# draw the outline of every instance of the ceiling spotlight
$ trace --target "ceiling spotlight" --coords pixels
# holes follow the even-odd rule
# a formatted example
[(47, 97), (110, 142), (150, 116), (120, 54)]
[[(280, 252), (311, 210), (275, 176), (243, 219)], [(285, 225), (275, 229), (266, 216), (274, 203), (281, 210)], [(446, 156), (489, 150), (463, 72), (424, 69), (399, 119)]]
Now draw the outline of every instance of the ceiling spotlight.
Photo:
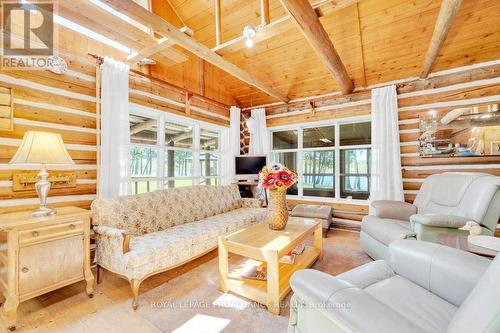
[(250, 48), (254, 46), (254, 44), (255, 44), (253, 39), (256, 33), (255, 29), (251, 26), (245, 26), (243, 30), (243, 36), (245, 39), (245, 46), (248, 48)]

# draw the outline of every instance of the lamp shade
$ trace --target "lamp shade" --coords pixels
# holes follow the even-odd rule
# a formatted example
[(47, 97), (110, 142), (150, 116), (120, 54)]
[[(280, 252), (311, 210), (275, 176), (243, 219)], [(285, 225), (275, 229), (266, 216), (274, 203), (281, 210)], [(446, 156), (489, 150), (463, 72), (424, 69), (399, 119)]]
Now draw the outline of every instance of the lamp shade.
[(43, 164), (73, 165), (74, 162), (67, 151), (60, 134), (34, 131), (29, 131), (24, 134), (23, 140), (16, 153), (9, 163), (12, 164), (38, 165)]

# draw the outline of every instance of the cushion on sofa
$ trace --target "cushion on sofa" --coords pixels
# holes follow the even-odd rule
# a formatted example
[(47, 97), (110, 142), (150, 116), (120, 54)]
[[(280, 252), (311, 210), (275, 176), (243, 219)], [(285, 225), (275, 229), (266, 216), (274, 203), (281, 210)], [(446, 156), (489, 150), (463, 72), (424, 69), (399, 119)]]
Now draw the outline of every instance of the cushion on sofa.
[(457, 310), (455, 306), (414, 283), (400, 276), (397, 275), (371, 285), (364, 290), (383, 303), (425, 330), (430, 333), (434, 332), (436, 333), (445, 332), (454, 315)]
[(262, 208), (241, 208), (229, 212), (220, 214), (197, 221), (174, 226), (164, 230), (139, 236), (132, 237), (130, 244), (130, 251), (124, 255), (124, 268), (129, 278), (140, 278), (148, 274), (190, 259), (191, 258), (209, 250), (217, 245), (218, 237), (225, 234), (245, 227), (262, 220), (266, 214), (266, 210)]
[(393, 241), (399, 239), (403, 239), (415, 237), (416, 235), (411, 229), (410, 223), (406, 221), (390, 219), (382, 219), (375, 216), (369, 216), (364, 217), (362, 222), (361, 229), (369, 235), (383, 244), (388, 245)]
[(199, 220), (236, 209), (241, 208), (242, 204), (238, 186), (233, 184), (225, 186), (197, 186), (182, 188), (175, 188), (135, 195), (110, 198), (98, 198), (92, 203), (93, 225), (104, 225), (125, 230), (136, 236), (158, 231), (174, 226)]

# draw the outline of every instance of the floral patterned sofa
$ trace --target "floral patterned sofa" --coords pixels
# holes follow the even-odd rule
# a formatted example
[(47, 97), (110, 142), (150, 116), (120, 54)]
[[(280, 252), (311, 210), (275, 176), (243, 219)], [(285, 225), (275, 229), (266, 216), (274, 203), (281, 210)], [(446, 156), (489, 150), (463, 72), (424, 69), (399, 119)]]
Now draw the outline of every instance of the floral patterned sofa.
[(102, 275), (102, 267), (130, 281), (134, 297), (132, 307), (137, 309), (139, 287), (142, 281), (153, 275), (180, 265), (209, 252), (217, 247), (218, 237), (228, 232), (232, 232), (263, 220), (267, 212), (262, 206), (260, 200), (255, 199), (241, 198), (237, 185), (226, 186), (198, 186), (163, 190), (137, 195), (95, 200), (92, 204), (94, 230), (96, 234), (96, 257), (98, 268), (98, 283)]

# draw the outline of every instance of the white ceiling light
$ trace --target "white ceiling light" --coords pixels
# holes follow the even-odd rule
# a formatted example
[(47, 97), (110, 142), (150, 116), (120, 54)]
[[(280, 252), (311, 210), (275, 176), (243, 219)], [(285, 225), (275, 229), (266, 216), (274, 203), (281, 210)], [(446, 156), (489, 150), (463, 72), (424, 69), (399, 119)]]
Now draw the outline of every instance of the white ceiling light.
[(245, 26), (243, 30), (243, 36), (245, 39), (245, 45), (248, 49), (249, 48), (253, 47), (255, 43), (253, 39), (256, 33), (255, 29), (251, 26)]

